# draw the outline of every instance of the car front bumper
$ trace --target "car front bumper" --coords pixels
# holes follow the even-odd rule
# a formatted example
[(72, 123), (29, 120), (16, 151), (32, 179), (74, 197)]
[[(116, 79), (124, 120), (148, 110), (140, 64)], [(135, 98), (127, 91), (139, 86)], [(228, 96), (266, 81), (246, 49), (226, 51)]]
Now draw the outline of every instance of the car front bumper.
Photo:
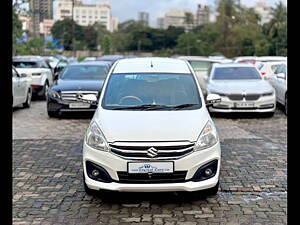
[[(218, 183), (220, 170), (221, 151), (219, 142), (212, 147), (204, 150), (192, 152), (192, 153), (179, 159), (174, 160), (174, 171), (187, 171), (185, 178), (186, 182), (174, 183), (120, 183), (117, 171), (118, 172), (127, 172), (127, 162), (141, 162), (141, 160), (128, 160), (115, 155), (111, 153), (97, 150), (90, 148), (84, 141), (83, 148), (83, 162), (85, 182), (88, 188), (96, 190), (104, 189), (113, 191), (136, 192), (155, 192), (178, 191), (195, 191), (202, 190), (214, 187)], [(112, 179), (112, 182), (101, 182), (90, 178), (87, 174), (86, 161), (92, 162), (102, 167), (109, 175)], [(217, 171), (213, 177), (202, 181), (191, 181), (191, 179), (199, 168), (214, 160), (218, 160)], [(161, 162), (165, 160), (160, 160)]]
[[(267, 96), (261, 97), (257, 100), (251, 101), (238, 101), (230, 100), (228, 97), (224, 96), (221, 97), (221, 102), (219, 103), (213, 104), (213, 105), (209, 107), (209, 111), (212, 112), (228, 113), (231, 112), (254, 112), (261, 113), (274, 112), (276, 109), (276, 99), (275, 95), (271, 96)], [(253, 107), (245, 108), (238, 108), (234, 105), (237, 103), (246, 103), (253, 103), (254, 105)]]
[(48, 95), (47, 104), (47, 110), (53, 112), (59, 113), (60, 112), (95, 112), (98, 106), (92, 105), (88, 108), (70, 108), (69, 106), (70, 102), (64, 101), (60, 99), (56, 98), (54, 98)]

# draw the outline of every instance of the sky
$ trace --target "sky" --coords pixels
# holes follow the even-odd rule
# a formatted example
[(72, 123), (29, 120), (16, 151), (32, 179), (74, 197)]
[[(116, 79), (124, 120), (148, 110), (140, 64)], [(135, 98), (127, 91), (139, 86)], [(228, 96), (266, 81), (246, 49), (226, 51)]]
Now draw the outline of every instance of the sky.
[[(207, 5), (214, 6), (215, 0), (81, 0), (85, 3), (90, 4), (94, 4), (98, 2), (108, 1), (111, 5), (112, 11), (112, 15), (119, 18), (120, 22), (123, 22), (130, 19), (137, 19), (138, 12), (144, 11), (149, 13), (150, 26), (157, 26), (157, 17), (163, 17), (166, 12), (173, 8), (186, 8), (191, 10), (195, 13), (198, 4), (203, 4)], [(250, 7), (254, 6), (258, 0), (241, 0), (241, 4)], [(262, 0), (268, 5), (273, 6), (280, 1), (280, 0)], [(281, 0), (286, 6), (287, 4), (287, 0)]]
[[(157, 17), (163, 17), (166, 12), (173, 8), (189, 9), (195, 13), (198, 4), (210, 5), (212, 9), (216, 0), (82, 0), (83, 3), (90, 4), (95, 4), (99, 2), (109, 1), (111, 5), (112, 13), (113, 17), (118, 17), (120, 22), (124, 22), (124, 21), (132, 19), (136, 20), (138, 16), (138, 12), (143, 11), (149, 13), (149, 20), (150, 26), (157, 26)], [(249, 7), (253, 7), (257, 1), (264, 1), (267, 5), (274, 6), (278, 2), (282, 1), (284, 5), (287, 5), (287, 0), (240, 0), (241, 4)]]

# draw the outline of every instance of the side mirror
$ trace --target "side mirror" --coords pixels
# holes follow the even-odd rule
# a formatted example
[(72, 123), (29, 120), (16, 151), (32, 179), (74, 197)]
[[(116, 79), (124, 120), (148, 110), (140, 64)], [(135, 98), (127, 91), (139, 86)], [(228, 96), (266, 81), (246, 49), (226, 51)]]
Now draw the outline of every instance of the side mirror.
[(23, 78), (27, 77), (27, 74), (23, 73), (19, 75), (21, 76), (19, 77)]
[(280, 73), (276, 75), (276, 77), (281, 79), (285, 79), (285, 74), (284, 73)]
[(97, 97), (95, 95), (91, 94), (86, 94), (88, 95), (79, 95), (77, 98), (77, 99), (82, 101), (83, 102), (84, 102), (92, 104), (97, 105)]
[(206, 99), (206, 106), (210, 106), (214, 104), (214, 103), (218, 103), (221, 102), (221, 97), (217, 94), (208, 94), (207, 98)]

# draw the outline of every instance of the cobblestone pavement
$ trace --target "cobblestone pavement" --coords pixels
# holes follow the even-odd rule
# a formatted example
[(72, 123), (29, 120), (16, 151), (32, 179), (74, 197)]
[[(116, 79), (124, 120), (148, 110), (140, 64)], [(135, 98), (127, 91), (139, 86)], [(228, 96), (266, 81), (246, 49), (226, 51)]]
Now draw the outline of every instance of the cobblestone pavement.
[(31, 109), (15, 109), (13, 115), (13, 224), (20, 224), (163, 224), (167, 225), (176, 224), (185, 225), (208, 224), (274, 224), (287, 224), (287, 137), (286, 133), (287, 125), (287, 119), (279, 108), (273, 118), (261, 118), (256, 116), (246, 117), (213, 117), (220, 134), (222, 153), (222, 164), (220, 178), (220, 188), (217, 195), (209, 197), (199, 196), (189, 193), (107, 193), (92, 197), (85, 194), (83, 187), (81, 157), (82, 138), (92, 116), (84, 118), (69, 117), (60, 119), (49, 119), (46, 114), (46, 105), (44, 101), (33, 101)]

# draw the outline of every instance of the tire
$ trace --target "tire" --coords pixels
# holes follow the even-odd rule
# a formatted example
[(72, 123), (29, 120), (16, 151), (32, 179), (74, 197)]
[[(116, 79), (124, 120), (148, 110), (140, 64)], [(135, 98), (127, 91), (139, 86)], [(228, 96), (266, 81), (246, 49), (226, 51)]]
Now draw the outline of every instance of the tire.
[(26, 101), (27, 102), (23, 103), (23, 107), (26, 108), (30, 108), (32, 96), (32, 92), (30, 88), (27, 93), (27, 96)]
[(42, 90), (39, 95), (40, 96), (45, 100), (47, 100), (47, 94), (49, 87), (48, 81), (46, 81), (44, 86)]
[(99, 192), (95, 190), (88, 188), (88, 187), (85, 182), (84, 173), (83, 176), (84, 189), (87, 195), (94, 196), (98, 194), (99, 194)]
[(264, 114), (265, 117), (270, 118), (274, 116), (275, 112), (269, 112)]
[(217, 184), (216, 185), (216, 186), (213, 187), (208, 189), (204, 192), (206, 192), (206, 195), (210, 196), (215, 195), (217, 194), (219, 187), (219, 180)]
[(287, 93), (285, 96), (285, 106), (284, 110), (286, 110), (284, 112), (286, 116), (288, 113), (288, 104)]
[(47, 110), (48, 116), (51, 118), (58, 118), (59, 116), (58, 112), (52, 111)]

